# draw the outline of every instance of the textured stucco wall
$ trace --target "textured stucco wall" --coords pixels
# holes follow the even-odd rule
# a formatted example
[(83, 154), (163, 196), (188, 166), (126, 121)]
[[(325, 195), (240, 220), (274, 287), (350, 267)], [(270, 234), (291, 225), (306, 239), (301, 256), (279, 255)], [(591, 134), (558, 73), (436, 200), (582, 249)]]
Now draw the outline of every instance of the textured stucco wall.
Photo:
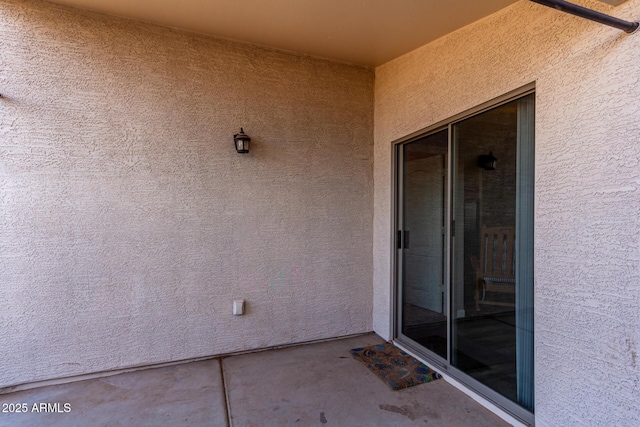
[[(0, 131), (0, 386), (130, 366), (162, 362), (370, 331), (372, 314), (373, 70), (173, 31), (169, 29), (74, 10), (41, 2), (0, 0)], [(239, 155), (233, 150), (232, 136), (242, 125), (253, 140), (250, 155)], [(249, 312), (243, 317), (232, 317), (232, 299), (246, 298)]]
[[(536, 157), (535, 268), (536, 426), (614, 425), (619, 426), (640, 426), (640, 64), (640, 34), (631, 35), (523, 0), (506, 9), (384, 65), (376, 69), (374, 177), (374, 330), (389, 337), (391, 188), (391, 142), (531, 82), (536, 81)], [(630, 20), (640, 19), (640, 0), (631, 0), (616, 8), (591, 0), (574, 2)]]

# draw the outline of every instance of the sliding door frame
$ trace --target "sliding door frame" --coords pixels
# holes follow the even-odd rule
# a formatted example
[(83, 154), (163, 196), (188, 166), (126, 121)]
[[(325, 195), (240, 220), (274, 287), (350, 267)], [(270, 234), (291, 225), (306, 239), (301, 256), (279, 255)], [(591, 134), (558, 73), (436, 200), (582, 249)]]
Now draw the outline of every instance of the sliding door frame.
[[(391, 241), (391, 276), (392, 284), (390, 325), (394, 340), (425, 360), (436, 369), (440, 369), (473, 391), (525, 423), (534, 425), (534, 414), (451, 365), (451, 337), (452, 319), (451, 294), (452, 290), (451, 279), (453, 266), (451, 265), (452, 227), (452, 186), (454, 167), (453, 126), (457, 123), (535, 92), (535, 83), (531, 83), (444, 120), (410, 134), (391, 143), (392, 158), (391, 193), (392, 202)], [(446, 360), (425, 348), (410, 338), (402, 334), (402, 314), (403, 291), (402, 280), (403, 252), (397, 243), (398, 230), (403, 230), (403, 180), (401, 164), (403, 160), (403, 146), (446, 129), (448, 130), (448, 150), (445, 207), (445, 243), (444, 247), (445, 283), (445, 313), (447, 317), (447, 356)]]

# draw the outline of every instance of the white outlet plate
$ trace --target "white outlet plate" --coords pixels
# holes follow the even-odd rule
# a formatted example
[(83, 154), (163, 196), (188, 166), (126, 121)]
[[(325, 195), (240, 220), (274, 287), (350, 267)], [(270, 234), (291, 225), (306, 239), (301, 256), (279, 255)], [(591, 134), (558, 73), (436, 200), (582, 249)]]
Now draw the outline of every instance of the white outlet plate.
[(237, 316), (244, 315), (245, 311), (245, 300), (234, 300), (233, 303), (233, 315)]

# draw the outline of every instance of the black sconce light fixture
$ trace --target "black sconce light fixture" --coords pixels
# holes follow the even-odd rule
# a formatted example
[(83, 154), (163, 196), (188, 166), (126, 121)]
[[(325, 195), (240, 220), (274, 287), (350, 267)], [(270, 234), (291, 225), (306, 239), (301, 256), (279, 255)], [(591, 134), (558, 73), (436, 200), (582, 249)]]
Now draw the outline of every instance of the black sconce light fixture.
[(249, 153), (249, 146), (251, 138), (246, 135), (243, 131), (242, 127), (240, 133), (234, 135), (234, 147), (238, 153)]
[(488, 171), (495, 170), (497, 162), (497, 160), (493, 155), (491, 151), (488, 155), (482, 155), (478, 156), (478, 166)]

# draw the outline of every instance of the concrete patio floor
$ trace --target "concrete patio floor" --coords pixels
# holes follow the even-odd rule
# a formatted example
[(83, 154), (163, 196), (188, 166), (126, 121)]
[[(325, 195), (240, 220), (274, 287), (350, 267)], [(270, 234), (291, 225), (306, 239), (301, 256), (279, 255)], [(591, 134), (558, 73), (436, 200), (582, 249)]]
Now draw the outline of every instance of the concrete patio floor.
[[(506, 423), (442, 379), (394, 392), (364, 366), (350, 356), (348, 349), (383, 342), (377, 335), (370, 334), (344, 339), (149, 369), (0, 395), (0, 410), (6, 405), (27, 403), (27, 413), (0, 413), (0, 427), (28, 426), (68, 427), (105, 426), (400, 426), (506, 426)], [(59, 403), (59, 412), (33, 412), (33, 404)], [(65, 403), (70, 403), (70, 412), (63, 412)]]

